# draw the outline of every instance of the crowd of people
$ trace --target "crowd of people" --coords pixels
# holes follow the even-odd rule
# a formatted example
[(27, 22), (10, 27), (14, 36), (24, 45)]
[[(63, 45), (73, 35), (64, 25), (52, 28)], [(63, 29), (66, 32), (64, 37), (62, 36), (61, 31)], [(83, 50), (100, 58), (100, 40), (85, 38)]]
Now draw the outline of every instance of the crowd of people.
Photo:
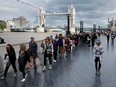
[(110, 38), (112, 42), (113, 42), (116, 36), (116, 32), (107, 31), (109, 32), (105, 32), (104, 34), (107, 38), (107, 42), (109, 43)]
[[(25, 44), (20, 44), (19, 54), (18, 57), (19, 71), (22, 72), (23, 77), (24, 78), (20, 81), (23, 82), (26, 80), (26, 76), (27, 76), (29, 71), (26, 69), (26, 64), (28, 63), (28, 64), (32, 63), (31, 57), (32, 59), (33, 57), (33, 63), (34, 61), (33, 65), (34, 63), (34, 68), (36, 68), (35, 61), (35, 60), (37, 56), (37, 51), (38, 47), (36, 41), (35, 43), (34, 37), (31, 37), (31, 41), (29, 42), (29, 46), (28, 50)], [(4, 58), (5, 60), (8, 55), (8, 59), (9, 59), (6, 65), (4, 73), (2, 77), (1, 78), (2, 80), (6, 78), (8, 70), (11, 64), (15, 72), (14, 76), (16, 77), (17, 75), (16, 60), (17, 59), (16, 56), (15, 50), (11, 44), (7, 44), (6, 47), (7, 54), (6, 52), (5, 57)], [(27, 62), (31, 62), (29, 63)]]
[[(65, 36), (61, 34), (54, 36), (56, 37), (50, 36), (46, 37), (41, 43), (40, 45), (41, 49), (41, 53), (43, 56), (44, 60), (43, 65), (44, 65), (42, 71), (45, 72), (47, 68), (45, 67), (49, 66), (49, 70), (52, 69), (52, 62), (56, 63), (58, 59), (58, 55), (60, 55), (62, 57), (67, 57), (68, 55), (68, 53), (72, 52), (73, 48), (74, 48), (80, 45), (85, 45), (89, 47), (92, 46), (94, 46), (94, 50), (95, 58), (95, 63), (96, 73), (100, 73), (101, 64), (100, 61), (101, 61), (100, 56), (102, 55), (103, 51), (103, 47), (100, 45), (101, 43), (99, 39), (100, 33), (88, 33), (82, 32), (84, 33), (74, 34), (69, 34)], [(29, 42), (29, 46), (27, 50), (27, 46), (26, 48), (25, 44), (21, 44), (20, 47), (18, 58), (19, 70), (21, 73), (22, 71), (23, 79), (20, 81), (23, 82), (26, 80), (26, 75), (27, 77), (29, 71), (30, 70), (26, 69), (27, 63), (29, 64), (33, 64), (28, 68), (32, 67), (32, 65), (34, 65), (34, 69), (37, 69), (36, 60), (38, 57), (39, 59), (38, 50), (38, 46), (34, 38), (35, 37), (31, 37), (31, 41)], [(8, 70), (11, 64), (13, 68), (15, 73), (14, 75), (15, 77), (17, 76), (16, 59), (17, 59), (16, 57), (15, 50), (11, 44), (7, 44), (6, 49), (7, 53), (5, 55), (5, 59), (8, 55), (9, 59), (9, 61), (7, 62), (5, 70), (3, 76), (2, 75), (1, 79), (5, 79), (7, 75)], [(95, 44), (95, 40), (96, 41), (96, 45), (95, 46), (93, 45)], [(99, 62), (99, 66), (98, 68), (98, 64)], [(33, 59), (33, 63), (32, 61)]]

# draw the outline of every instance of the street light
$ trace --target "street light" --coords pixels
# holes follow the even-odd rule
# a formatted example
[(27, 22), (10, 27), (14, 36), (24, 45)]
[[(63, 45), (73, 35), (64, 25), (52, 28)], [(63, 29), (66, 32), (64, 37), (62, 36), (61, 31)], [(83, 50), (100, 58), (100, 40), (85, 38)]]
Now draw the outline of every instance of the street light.
[(93, 24), (93, 32), (96, 32), (96, 24)]
[(98, 26), (99, 34), (100, 32), (100, 26)]
[(70, 34), (70, 14), (67, 14), (67, 28), (66, 35)]
[(80, 33), (84, 32), (83, 31), (83, 25), (84, 21), (80, 20)]

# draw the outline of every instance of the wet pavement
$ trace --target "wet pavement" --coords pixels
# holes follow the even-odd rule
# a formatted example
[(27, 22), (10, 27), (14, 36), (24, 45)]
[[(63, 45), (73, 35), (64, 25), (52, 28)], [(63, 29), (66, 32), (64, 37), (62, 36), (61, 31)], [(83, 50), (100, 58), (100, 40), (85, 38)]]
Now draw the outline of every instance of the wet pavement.
[[(101, 71), (101, 75), (96, 75), (95, 72), (95, 67), (92, 54), (92, 47), (84, 46), (79, 46), (73, 49), (72, 53), (69, 53), (67, 58), (59, 58), (57, 63), (53, 63), (52, 65), (52, 69), (50, 70), (47, 69), (47, 71), (43, 73), (42, 70), (42, 68), (43, 62), (42, 62), (42, 65), (41, 66), (36, 69), (38, 70), (31, 69), (31, 70), (27, 77), (25, 82), (21, 83), (22, 75), (19, 71), (17, 77), (13, 77), (14, 72), (12, 70), (9, 72), (7, 77), (6, 80), (0, 80), (0, 87), (116, 87), (116, 44), (116, 40), (113, 41), (115, 42), (109, 41), (109, 45), (108, 42), (107, 44), (106, 37), (103, 36), (102, 35), (100, 39), (104, 48), (104, 51), (102, 64)], [(43, 61), (43, 58), (43, 57), (41, 54), (40, 57), (41, 61)]]

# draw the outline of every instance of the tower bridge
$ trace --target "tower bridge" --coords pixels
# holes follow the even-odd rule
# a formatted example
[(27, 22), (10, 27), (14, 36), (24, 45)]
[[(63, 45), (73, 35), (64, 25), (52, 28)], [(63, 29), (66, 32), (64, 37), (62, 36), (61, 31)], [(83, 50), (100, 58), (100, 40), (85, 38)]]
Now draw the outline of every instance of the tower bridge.
[(40, 27), (37, 29), (39, 33), (40, 31), (41, 33), (43, 26), (44, 24), (45, 26), (45, 22), (46, 16), (63, 16), (61, 15), (67, 16), (67, 22), (68, 20), (67, 25), (68, 27), (66, 28), (70, 31), (72, 32), (70, 33), (74, 33), (75, 31), (75, 19), (76, 11), (74, 6), (72, 5), (68, 7), (68, 12), (66, 13), (59, 12), (58, 14), (58, 12), (54, 12), (48, 13), (46, 12), (41, 8), (38, 14), (39, 14), (39, 20), (38, 18), (39, 22)]
[(30, 24), (32, 25), (33, 23), (34, 26), (33, 27), (37, 28), (36, 29), (36, 32), (44, 32), (44, 26), (46, 21), (44, 20), (46, 20), (46, 16), (67, 16), (67, 30), (70, 31), (72, 32), (70, 33), (74, 33), (75, 31), (75, 22), (76, 10), (74, 6), (72, 5), (69, 6), (68, 9), (67, 13), (59, 12), (60, 13), (56, 12), (47, 12), (41, 7), (38, 8), (38, 7), (22, 1), (20, 0), (16, 0), (21, 3), (32, 7), (36, 9), (37, 11), (37, 18), (36, 27), (35, 24), (34, 25), (35, 22), (30, 23), (28, 24), (23, 27), (24, 26), (20, 27), (24, 29), (25, 27), (26, 29), (28, 25), (28, 28)]
[(58, 13), (54, 12), (52, 13), (47, 13), (43, 15), (48, 16), (57, 16), (66, 15), (70, 15), (70, 13)]

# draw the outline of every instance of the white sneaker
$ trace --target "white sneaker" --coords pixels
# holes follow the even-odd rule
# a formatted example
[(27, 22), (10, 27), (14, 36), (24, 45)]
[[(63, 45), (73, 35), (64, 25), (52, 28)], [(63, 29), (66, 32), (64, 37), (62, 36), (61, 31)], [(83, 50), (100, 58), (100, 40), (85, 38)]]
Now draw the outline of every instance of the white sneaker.
[(20, 81), (23, 82), (27, 79), (24, 78)]
[(101, 74), (99, 70), (97, 72), (96, 70), (96, 75), (100, 75)]
[(25, 79), (28, 75), (27, 73), (25, 76)]
[(50, 66), (52, 65), (49, 65), (49, 69), (50, 71), (52, 67)]
[(98, 74), (97, 70), (95, 74), (97, 75)]
[(101, 74), (99, 70), (98, 73), (99, 76)]
[(44, 66), (43, 71), (43, 73), (46, 69), (46, 66)]
[(54, 60), (52, 60), (56, 63), (58, 61)]
[(2, 75), (1, 80), (4, 80), (6, 78), (3, 76)]

